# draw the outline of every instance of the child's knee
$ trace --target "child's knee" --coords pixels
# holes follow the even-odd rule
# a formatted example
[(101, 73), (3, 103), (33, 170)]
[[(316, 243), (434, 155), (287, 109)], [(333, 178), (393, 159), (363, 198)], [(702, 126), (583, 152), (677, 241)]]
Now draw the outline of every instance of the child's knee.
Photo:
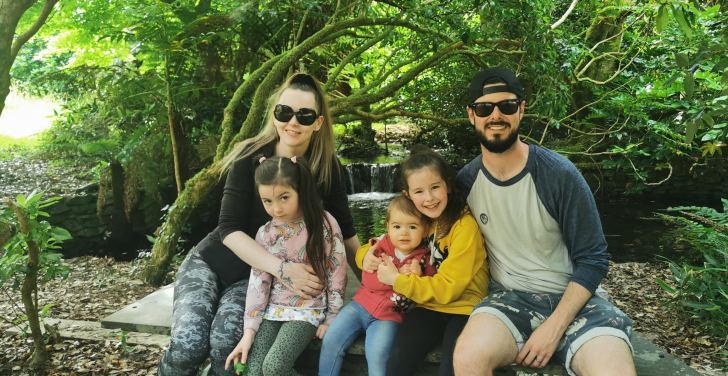
[(289, 364), (279, 357), (274, 356), (270, 356), (271, 354), (268, 355), (263, 362), (262, 370), (263, 376), (271, 376), (288, 375), (292, 364)]

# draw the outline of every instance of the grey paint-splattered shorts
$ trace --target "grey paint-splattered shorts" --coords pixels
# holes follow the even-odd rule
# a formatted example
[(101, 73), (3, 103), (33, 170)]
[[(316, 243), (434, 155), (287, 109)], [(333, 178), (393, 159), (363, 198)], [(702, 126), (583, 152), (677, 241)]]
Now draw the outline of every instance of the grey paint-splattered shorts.
[[(563, 294), (530, 293), (513, 290), (491, 281), (487, 297), (475, 306), (471, 316), (483, 313), (491, 313), (507, 325), (516, 340), (519, 352), (535, 329), (549, 317), (561, 300)], [(621, 311), (603, 298), (595, 295), (587, 303), (567, 329), (556, 351), (552, 357), (564, 364), (570, 375), (576, 376), (570, 367), (572, 358), (582, 345), (592, 339), (601, 336), (614, 336), (622, 339), (632, 348), (630, 340), (632, 329), (632, 321)]]

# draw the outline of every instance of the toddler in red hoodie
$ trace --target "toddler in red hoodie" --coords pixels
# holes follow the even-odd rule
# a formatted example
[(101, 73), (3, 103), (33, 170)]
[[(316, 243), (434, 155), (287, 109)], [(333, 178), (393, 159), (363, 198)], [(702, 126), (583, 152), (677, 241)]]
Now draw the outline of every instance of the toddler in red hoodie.
[[(365, 347), (369, 376), (384, 375), (387, 361), (394, 338), (405, 314), (416, 305), (413, 301), (402, 295), (394, 292), (393, 287), (380, 283), (376, 273), (363, 273), (361, 285), (350, 303), (341, 310), (324, 336), (319, 365), (319, 376), (339, 375), (342, 364), (344, 352), (354, 341), (362, 331), (366, 331), (366, 342)], [(437, 270), (430, 262), (430, 251), (424, 246), (422, 241), (429, 231), (429, 218), (423, 216), (410, 200), (403, 196), (398, 196), (390, 202), (386, 216), (387, 234), (380, 239), (371, 239), (368, 246), (379, 245), (375, 251), (375, 256), (387, 259), (397, 267), (400, 273), (433, 276)]]

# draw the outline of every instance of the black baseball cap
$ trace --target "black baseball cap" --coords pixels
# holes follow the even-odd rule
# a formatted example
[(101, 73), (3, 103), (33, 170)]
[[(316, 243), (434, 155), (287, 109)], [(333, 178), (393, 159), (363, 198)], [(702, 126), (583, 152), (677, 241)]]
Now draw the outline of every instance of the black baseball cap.
[[(477, 73), (473, 78), (469, 89), (468, 104), (474, 103), (478, 98), (486, 94), (501, 92), (509, 92), (515, 94), (520, 99), (524, 99), (522, 89), (517, 77), (512, 71), (506, 68), (498, 67), (491, 67)], [(484, 88), (483, 86), (485, 81), (493, 77), (497, 77), (505, 81), (505, 85), (491, 86)]]

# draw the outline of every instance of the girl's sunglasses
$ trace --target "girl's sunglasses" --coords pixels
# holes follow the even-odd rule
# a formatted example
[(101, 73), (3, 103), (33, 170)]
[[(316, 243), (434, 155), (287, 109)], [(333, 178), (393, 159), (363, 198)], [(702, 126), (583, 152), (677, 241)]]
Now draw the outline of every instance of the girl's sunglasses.
[(509, 99), (511, 100), (506, 100), (495, 103), (489, 102), (478, 102), (470, 104), (469, 106), (474, 112), (476, 116), (481, 117), (487, 117), (491, 115), (497, 105), (500, 112), (505, 115), (511, 115), (517, 112), (523, 99)]
[(310, 126), (317, 120), (319, 116), (314, 109), (306, 108), (302, 108), (294, 112), (292, 108), (286, 105), (278, 104), (274, 110), (274, 115), (275, 119), (281, 122), (289, 122), (293, 117), (295, 115), (299, 124), (303, 126)]

